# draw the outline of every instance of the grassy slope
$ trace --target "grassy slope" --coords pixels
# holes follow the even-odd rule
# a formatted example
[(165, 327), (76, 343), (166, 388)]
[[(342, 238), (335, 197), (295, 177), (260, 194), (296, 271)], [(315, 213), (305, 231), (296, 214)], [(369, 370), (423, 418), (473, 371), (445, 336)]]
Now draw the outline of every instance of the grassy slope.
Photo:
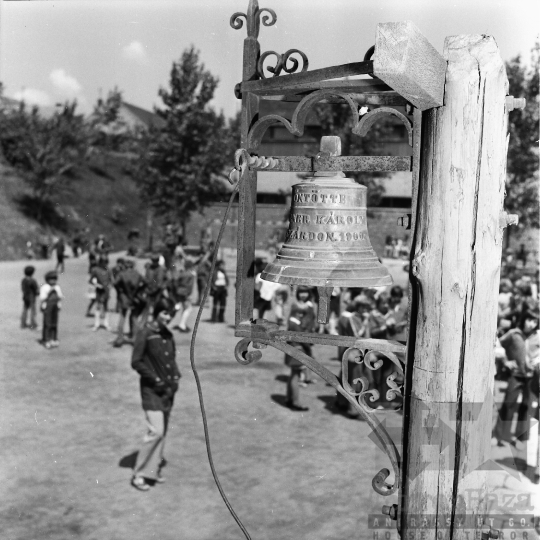
[[(17, 200), (27, 189), (21, 177), (9, 167), (0, 163), (0, 210), (2, 217), (2, 235), (0, 235), (0, 260), (10, 260), (23, 258), (26, 241), (36, 241), (41, 233), (64, 234), (68, 237), (79, 227), (90, 228), (90, 239), (103, 232), (117, 249), (125, 249), (127, 233), (132, 227), (138, 227), (144, 236), (145, 230), (145, 212), (141, 205), (134, 182), (123, 172), (120, 163), (110, 159), (103, 168), (107, 172), (101, 174), (87, 167), (81, 168), (70, 182), (68, 190), (58, 197), (58, 212), (64, 216), (63, 221), (66, 227), (66, 234), (56, 228), (41, 224), (23, 213)], [(120, 205), (126, 209), (121, 223), (115, 223), (112, 218), (114, 205)]]

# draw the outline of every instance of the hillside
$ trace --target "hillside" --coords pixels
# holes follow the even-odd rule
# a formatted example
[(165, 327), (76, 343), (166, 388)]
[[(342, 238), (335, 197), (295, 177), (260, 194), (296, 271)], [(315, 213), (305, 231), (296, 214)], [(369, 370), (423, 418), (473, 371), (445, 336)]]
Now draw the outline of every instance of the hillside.
[(33, 209), (27, 198), (29, 192), (22, 178), (10, 167), (0, 163), (0, 210), (2, 217), (2, 233), (0, 237), (0, 260), (23, 259), (27, 240), (35, 244), (41, 234), (61, 235), (68, 239), (79, 229), (89, 229), (88, 236), (92, 239), (102, 232), (112, 243), (115, 249), (125, 249), (127, 232), (134, 227), (139, 228), (144, 238), (146, 231), (146, 210), (142, 207), (134, 182), (123, 172), (121, 162), (110, 157), (104, 164), (86, 166), (78, 169), (69, 180), (69, 187), (58, 197), (57, 204), (51, 207), (44, 220), (40, 223), (31, 216)]

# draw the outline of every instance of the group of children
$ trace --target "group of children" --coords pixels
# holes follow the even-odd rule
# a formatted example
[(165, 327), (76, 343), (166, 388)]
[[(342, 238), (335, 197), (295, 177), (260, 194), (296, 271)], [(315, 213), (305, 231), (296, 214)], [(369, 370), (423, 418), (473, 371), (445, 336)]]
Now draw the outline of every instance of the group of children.
[[(291, 304), (287, 325), (287, 330), (301, 332), (326, 332), (332, 334), (361, 338), (390, 339), (405, 343), (407, 332), (407, 314), (403, 299), (403, 289), (398, 285), (394, 285), (388, 293), (386, 289), (356, 288), (341, 289), (334, 288), (330, 303), (330, 320), (328, 325), (319, 325), (316, 320), (317, 289), (301, 286), (297, 287), (295, 301)], [(370, 389), (377, 389), (380, 397), (373, 401), (376, 408), (397, 408), (401, 404), (387, 401), (386, 396), (386, 378), (397, 369), (387, 357), (380, 355), (377, 357), (382, 363), (378, 371), (367, 368), (364, 363), (359, 364), (352, 359), (348, 364), (347, 377), (349, 385), (356, 391), (360, 390), (359, 378), (363, 377), (370, 383)], [(299, 388), (305, 381), (309, 382), (308, 370), (301, 362), (289, 355), (285, 355), (285, 363), (291, 369), (287, 385), (286, 406), (295, 411), (306, 411), (309, 409), (301, 404)], [(345, 398), (338, 394), (336, 400), (336, 408), (344, 411), (351, 417), (358, 417), (359, 413)], [(312, 346), (306, 343), (290, 342), (288, 343), (308, 355), (312, 357)], [(346, 348), (338, 347), (338, 360), (341, 361)], [(399, 375), (395, 381), (400, 384)]]
[[(500, 446), (508, 443), (516, 445), (518, 441), (527, 441), (530, 417), (538, 419), (538, 409), (540, 378), (540, 336), (539, 323), (540, 315), (538, 291), (537, 285), (528, 276), (513, 281), (507, 278), (501, 280), (499, 290), (497, 340), (495, 349), (496, 371), (496, 379), (507, 382), (504, 398), (493, 433), (493, 442)], [(514, 418), (517, 414), (517, 422), (514, 428)]]
[(59, 313), (63, 296), (60, 286), (58, 284), (58, 275), (56, 271), (50, 271), (45, 274), (45, 283), (40, 287), (33, 276), (35, 272), (35, 267), (30, 265), (25, 267), (24, 272), (24, 277), (21, 284), (23, 296), (23, 310), (21, 320), (21, 328), (37, 329), (36, 312), (36, 303), (39, 298), (40, 309), (43, 314), (42, 337), (41, 341), (45, 348), (50, 349), (59, 345), (58, 332), (58, 323)]
[[(116, 304), (115, 311), (118, 315), (117, 337), (113, 345), (120, 348), (124, 343), (132, 343), (137, 330), (151, 320), (154, 306), (161, 300), (171, 303), (178, 318), (177, 324), (171, 324), (173, 328), (185, 333), (191, 330), (187, 323), (192, 310), (192, 296), (197, 286), (200, 302), (205, 284), (211, 279), (211, 294), (213, 301), (211, 322), (224, 322), (229, 281), (223, 260), (218, 261), (212, 277), (208, 271), (208, 253), (203, 254), (197, 262), (181, 253), (174, 256), (167, 267), (163, 256), (157, 253), (150, 256), (143, 275), (136, 268), (135, 259), (118, 257), (115, 265), (110, 269), (108, 250), (100, 250), (89, 258), (89, 304), (85, 315), (94, 318), (93, 330), (105, 329), (112, 330), (109, 321), (109, 305), (112, 289), (116, 292)], [(58, 272), (48, 271), (45, 276), (45, 283), (40, 288), (34, 277), (35, 266), (27, 266), (24, 270), (24, 277), (22, 281), (23, 310), (21, 318), (21, 328), (37, 329), (36, 306), (38, 299), (43, 316), (42, 343), (47, 349), (59, 346), (58, 333), (58, 317), (63, 296), (58, 283)], [(125, 331), (126, 318), (129, 322), (129, 329)], [(200, 273), (196, 264), (202, 268)]]
[[(172, 304), (179, 315), (179, 323), (173, 327), (182, 332), (190, 332), (187, 321), (191, 311), (191, 296), (195, 285), (196, 275), (193, 262), (189, 259), (183, 257), (172, 260), (169, 269), (165, 267), (161, 256), (157, 253), (150, 256), (150, 262), (146, 264), (144, 275), (136, 269), (135, 261), (130, 258), (119, 258), (113, 268), (109, 269), (109, 261), (107, 256), (101, 256), (89, 270), (90, 302), (86, 314), (95, 318), (93, 329), (97, 331), (101, 328), (110, 329), (108, 320), (109, 304), (112, 288), (116, 293), (116, 311), (119, 315), (116, 339), (113, 346), (119, 347), (132, 341), (137, 330), (151, 320), (154, 306), (163, 299)], [(126, 334), (125, 327), (126, 318), (130, 323)], [(94, 304), (96, 309), (92, 315)]]

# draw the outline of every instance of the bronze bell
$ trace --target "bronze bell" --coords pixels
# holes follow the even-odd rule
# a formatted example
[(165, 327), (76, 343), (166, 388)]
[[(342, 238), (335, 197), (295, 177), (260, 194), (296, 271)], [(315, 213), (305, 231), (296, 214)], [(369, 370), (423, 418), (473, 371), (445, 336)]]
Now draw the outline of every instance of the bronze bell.
[[(282, 284), (314, 286), (318, 287), (322, 303), (325, 304), (333, 287), (377, 287), (390, 285), (394, 282), (387, 269), (380, 262), (370, 243), (367, 226), (367, 188), (346, 177), (342, 172), (318, 172), (314, 175), (293, 186), (290, 222), (285, 241), (274, 261), (268, 264), (261, 275), (262, 279)], [(335, 156), (340, 154), (340, 141), (338, 137), (322, 137), (321, 150)], [(327, 316), (319, 311), (319, 320), (324, 323)]]

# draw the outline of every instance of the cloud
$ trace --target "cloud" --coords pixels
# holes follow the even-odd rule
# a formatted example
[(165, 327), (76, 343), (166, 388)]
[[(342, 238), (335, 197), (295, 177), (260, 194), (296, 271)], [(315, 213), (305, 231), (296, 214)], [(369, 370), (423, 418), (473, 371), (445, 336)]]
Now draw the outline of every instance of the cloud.
[(19, 101), (23, 101), (30, 105), (45, 106), (45, 107), (53, 105), (53, 101), (49, 95), (45, 92), (41, 90), (32, 88), (24, 88), (24, 89), (13, 94), (13, 98)]
[(148, 56), (145, 47), (141, 42), (137, 41), (133, 41), (128, 45), (124, 46), (122, 49), (122, 56), (126, 59), (141, 63), (148, 63)]
[(59, 94), (65, 97), (73, 99), (77, 97), (80, 98), (82, 87), (74, 76), (68, 75), (64, 69), (59, 68), (52, 71), (49, 76), (49, 79)]

